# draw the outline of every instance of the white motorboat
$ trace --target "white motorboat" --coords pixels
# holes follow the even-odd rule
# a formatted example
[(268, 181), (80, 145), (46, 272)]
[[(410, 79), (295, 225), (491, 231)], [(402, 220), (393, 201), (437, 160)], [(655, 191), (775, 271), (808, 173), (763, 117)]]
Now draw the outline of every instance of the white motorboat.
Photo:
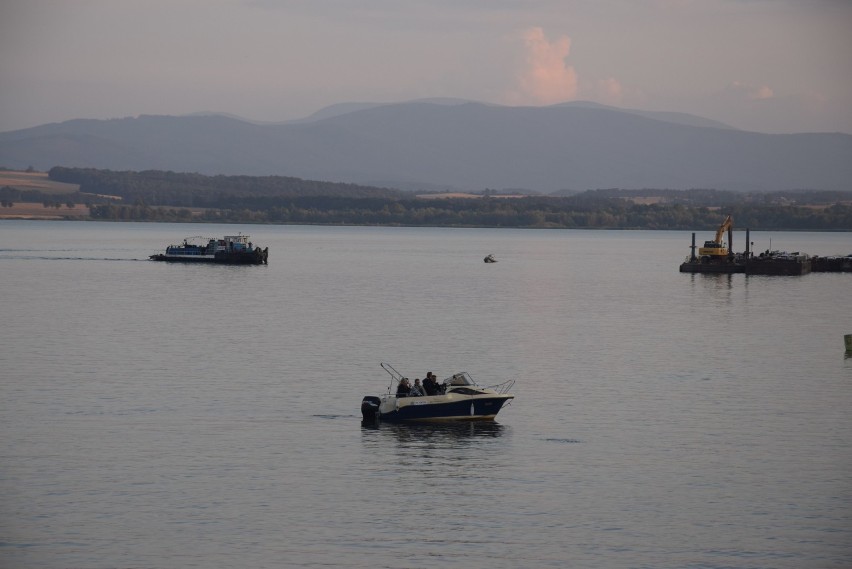
[(382, 363), (381, 367), (392, 377), (391, 383), (386, 393), (381, 396), (364, 396), (361, 407), (364, 423), (374, 423), (379, 421), (394, 422), (429, 421), (484, 421), (493, 420), (501, 409), (514, 399), (514, 395), (509, 393), (516, 380), (510, 380), (488, 387), (479, 386), (467, 372), (457, 372), (441, 382), (436, 382), (436, 387), (429, 395), (406, 394), (407, 389), (400, 389), (400, 384), (405, 385), (408, 379), (398, 372), (390, 364)]

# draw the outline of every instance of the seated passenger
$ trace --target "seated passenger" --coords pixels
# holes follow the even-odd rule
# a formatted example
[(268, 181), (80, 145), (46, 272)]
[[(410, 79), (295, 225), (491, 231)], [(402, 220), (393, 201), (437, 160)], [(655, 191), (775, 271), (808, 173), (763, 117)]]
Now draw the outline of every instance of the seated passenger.
[(424, 396), (425, 392), (420, 382), (420, 378), (416, 378), (414, 384), (411, 389), (410, 396)]
[(408, 378), (403, 378), (399, 383), (396, 393), (397, 397), (408, 397), (411, 391), (411, 387)]

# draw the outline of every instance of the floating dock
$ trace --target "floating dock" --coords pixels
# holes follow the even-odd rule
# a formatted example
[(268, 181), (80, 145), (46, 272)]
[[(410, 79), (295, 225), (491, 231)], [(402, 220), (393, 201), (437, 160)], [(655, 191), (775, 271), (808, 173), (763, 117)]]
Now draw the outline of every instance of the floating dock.
[[(746, 228), (746, 247), (743, 253), (729, 253), (723, 257), (696, 256), (695, 233), (692, 233), (691, 255), (680, 265), (680, 273), (695, 273), (728, 274), (743, 273), (747, 275), (769, 275), (788, 276), (803, 275), (812, 272), (852, 272), (852, 255), (824, 257), (807, 255), (799, 252), (790, 253), (775, 251), (768, 251), (755, 255), (750, 250), (750, 231)], [(728, 243), (732, 243), (732, 230), (728, 227)]]
[(812, 264), (812, 270), (815, 272), (852, 272), (852, 255), (845, 256), (829, 256), (827, 257), (815, 256), (811, 258)]

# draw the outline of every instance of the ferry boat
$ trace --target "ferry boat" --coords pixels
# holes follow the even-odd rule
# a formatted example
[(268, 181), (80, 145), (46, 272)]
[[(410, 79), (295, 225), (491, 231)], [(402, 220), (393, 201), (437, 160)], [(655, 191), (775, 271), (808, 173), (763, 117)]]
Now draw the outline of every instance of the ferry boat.
[(389, 364), (381, 363), (381, 367), (391, 375), (392, 380), (387, 393), (381, 396), (364, 396), (361, 407), (363, 423), (370, 425), (380, 422), (463, 421), (487, 421), (494, 420), (499, 411), (515, 398), (509, 392), (516, 381), (511, 380), (489, 387), (483, 387), (477, 384), (467, 372), (458, 372), (441, 382), (436, 382), (432, 394), (412, 394), (405, 386), (408, 380), (398, 372)]
[(263, 249), (254, 246), (247, 235), (235, 235), (218, 238), (189, 237), (185, 239), (181, 245), (169, 245), (163, 253), (159, 253), (149, 256), (150, 260), (170, 262), (197, 263), (210, 263), (244, 265), (253, 265), (268, 264), (268, 247)]

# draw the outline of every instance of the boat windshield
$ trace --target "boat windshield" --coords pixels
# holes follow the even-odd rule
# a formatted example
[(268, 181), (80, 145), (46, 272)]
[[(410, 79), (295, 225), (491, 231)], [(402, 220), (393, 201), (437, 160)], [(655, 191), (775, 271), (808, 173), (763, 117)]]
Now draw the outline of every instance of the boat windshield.
[(476, 385), (472, 379), (467, 372), (461, 372), (455, 374), (449, 378), (444, 381), (445, 384), (453, 386), (472, 386)]

